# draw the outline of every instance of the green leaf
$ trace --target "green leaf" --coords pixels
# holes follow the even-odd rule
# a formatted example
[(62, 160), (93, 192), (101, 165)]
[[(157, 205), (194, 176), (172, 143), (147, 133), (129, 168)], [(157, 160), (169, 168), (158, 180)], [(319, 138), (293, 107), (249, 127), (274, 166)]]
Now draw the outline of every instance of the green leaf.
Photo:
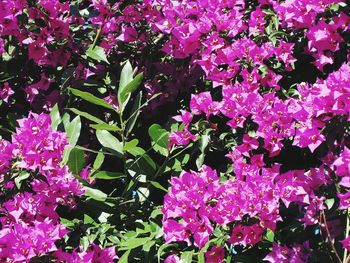
[(93, 199), (100, 201), (105, 201), (107, 197), (107, 194), (106, 194), (100, 190), (93, 188), (87, 187), (87, 189), (85, 193), (85, 195)]
[(327, 206), (328, 209), (330, 210), (333, 206), (335, 202), (335, 199), (334, 198), (330, 198), (330, 199), (325, 200), (325, 202)]
[(201, 153), (197, 160), (196, 161), (197, 168), (199, 169), (202, 165), (204, 161), (205, 155), (205, 151), (207, 147), (209, 142), (210, 136), (206, 134), (203, 134), (200, 139), (200, 143), (199, 148)]
[(61, 164), (62, 165), (66, 165), (69, 159), (69, 157), (71, 150), (75, 147), (69, 147), (65, 148), (65, 149), (63, 153)]
[(83, 249), (83, 251), (86, 251), (90, 244), (87, 236), (85, 236), (80, 239), (80, 243)]
[(149, 237), (144, 237), (146, 238), (131, 238), (125, 241), (120, 243), (120, 249), (118, 250), (128, 250), (136, 248), (143, 245), (144, 244), (148, 241), (149, 241)]
[(30, 173), (26, 171), (22, 171), (14, 180), (15, 184), (18, 189), (20, 189), (23, 181), (28, 178), (30, 177)]
[(84, 224), (91, 224), (95, 222), (89, 215), (85, 214), (84, 215), (84, 221), (83, 219)]
[(283, 36), (287, 36), (289, 35), (282, 31), (276, 31), (272, 33), (269, 35), (269, 38), (275, 38), (279, 35)]
[(109, 240), (114, 244), (120, 243), (120, 240), (115, 236), (107, 236), (108, 241)]
[(167, 193), (169, 191), (165, 188), (159, 183), (155, 181), (150, 181), (150, 182), (154, 187), (163, 191)]
[(128, 258), (131, 251), (132, 250), (127, 250), (129, 251), (126, 251), (123, 255), (118, 261), (118, 263), (128, 263)]
[(130, 81), (127, 85), (121, 88), (119, 88), (118, 93), (118, 100), (120, 106), (121, 104), (123, 109), (124, 108), (127, 103), (130, 97), (130, 94), (136, 90), (141, 83), (142, 82), (143, 74), (144, 73), (139, 73), (135, 78)]
[(162, 154), (166, 156), (168, 153), (168, 142), (169, 132), (161, 128), (162, 127), (158, 124), (154, 124), (150, 126), (148, 132), (152, 140), (155, 144), (153, 146), (154, 149)]
[(158, 263), (160, 262), (160, 259), (163, 254), (163, 253), (167, 248), (175, 246), (175, 244), (169, 244), (165, 243), (159, 247), (157, 253), (157, 255)]
[(105, 122), (94, 116), (86, 112), (81, 111), (74, 108), (70, 108), (70, 110), (76, 114), (86, 118), (87, 119), (91, 121), (96, 123), (101, 124), (105, 123)]
[(81, 129), (81, 123), (80, 116), (76, 116), (68, 126), (66, 132), (68, 139), (68, 141), (69, 145), (74, 146), (75, 146), (79, 138)]
[(139, 147), (135, 147), (133, 148), (128, 150), (127, 152), (136, 157), (137, 156), (144, 155), (146, 151), (143, 148)]
[(117, 172), (101, 171), (98, 172), (92, 176), (95, 176), (93, 177), (99, 179), (112, 180), (120, 178), (126, 177), (123, 173)]
[(97, 97), (90, 93), (81, 91), (81, 90), (76, 89), (72, 88), (69, 88), (69, 89), (74, 95), (83, 99), (93, 104), (104, 107), (111, 110), (115, 110), (114, 109), (112, 106), (102, 99)]
[(275, 235), (273, 231), (269, 229), (268, 228), (265, 236), (265, 238), (266, 240), (272, 243), (274, 241), (274, 237)]
[(152, 159), (146, 154), (140, 156), (139, 155), (135, 161), (131, 161), (127, 163), (128, 165), (128, 169), (132, 171), (135, 175), (135, 173), (139, 175), (141, 174), (146, 175), (153, 176), (156, 170), (156, 165)]
[(161, 208), (155, 208), (152, 212), (150, 216), (150, 218), (153, 218), (154, 219), (158, 216), (163, 214), (161, 210)]
[(98, 235), (99, 234), (95, 233), (90, 235), (89, 234), (88, 239), (90, 243), (94, 243), (94, 242), (96, 239)]
[(139, 142), (139, 140), (137, 139), (133, 139), (133, 140), (126, 142), (124, 146), (124, 151), (127, 151), (135, 147), (137, 147), (137, 146)]
[(138, 187), (137, 191), (136, 192), (138, 197), (138, 201), (140, 202), (144, 202), (149, 196), (150, 192), (148, 188), (146, 187)]
[(194, 253), (193, 249), (192, 251), (186, 251), (181, 253), (181, 258), (184, 263), (192, 263), (192, 258)]
[(67, 163), (70, 170), (75, 175), (79, 175), (81, 171), (84, 167), (85, 163), (84, 153), (83, 150), (77, 148), (73, 148), (70, 152), (69, 154), (68, 163)]
[(276, 31), (279, 29), (279, 22), (278, 15), (277, 17), (276, 15), (272, 17), (272, 21), (273, 20)]
[(133, 76), (133, 70), (131, 65), (129, 61), (127, 61), (123, 67), (121, 73), (119, 84), (119, 86), (117, 94), (120, 111), (122, 112), (130, 98), (130, 94), (139, 86), (141, 82), (143, 77), (143, 73), (138, 74), (134, 79)]
[(62, 121), (60, 115), (59, 110), (57, 104), (55, 104), (55, 105), (51, 110), (50, 114), (51, 120), (51, 125), (52, 129), (56, 131), (58, 126), (61, 122)]
[(94, 170), (100, 169), (100, 168), (102, 165), (104, 161), (105, 157), (105, 155), (101, 152), (100, 151), (97, 155), (93, 164), (93, 169), (96, 169)]
[(133, 107), (131, 111), (130, 119), (127, 121), (126, 130), (126, 135), (130, 134), (134, 127), (139, 116), (141, 111), (142, 95), (142, 91), (140, 91), (136, 97), (134, 103)]
[(117, 152), (118, 154), (123, 155), (123, 145), (117, 138), (107, 131), (105, 130), (97, 130), (96, 133), (97, 138), (101, 145), (109, 149), (111, 149)]
[(204, 252), (200, 251), (198, 254), (198, 263), (205, 263), (205, 259)]
[(151, 247), (155, 245), (155, 241), (153, 240), (151, 240), (147, 242), (143, 245), (142, 250), (143, 251), (149, 252), (151, 248)]
[(108, 62), (105, 52), (103, 48), (99, 46), (96, 46), (93, 48), (90, 46), (86, 53), (87, 56), (95, 60), (101, 62), (99, 61), (107, 62), (105, 63), (109, 64), (109, 60)]
[(137, 156), (145, 154), (146, 151), (140, 147), (137, 147), (139, 141), (136, 139), (132, 139), (134, 140), (125, 143), (124, 147), (124, 151), (129, 153), (133, 155), (133, 156)]
[(121, 93), (123, 88), (129, 83), (133, 80), (133, 70), (131, 65), (129, 61), (126, 61), (126, 62), (122, 69), (119, 82), (118, 95), (118, 100), (120, 103), (119, 97), (120, 99), (120, 93)]
[(106, 123), (102, 123), (98, 124), (91, 124), (90, 127), (94, 128), (92, 129), (101, 130), (116, 131), (120, 131), (121, 129), (115, 125), (111, 125)]
[(168, 146), (168, 140), (169, 132), (161, 128), (162, 127), (158, 124), (153, 124), (149, 129), (148, 131), (150, 136), (155, 143), (160, 146), (164, 148), (167, 148)]
[(106, 151), (102, 151), (102, 149), (99, 151), (94, 150), (87, 148), (86, 148), (78, 145), (74, 147), (81, 149), (85, 151), (94, 153), (98, 154), (99, 153), (103, 153), (105, 155), (114, 155)]
[(70, 117), (68, 113), (64, 113), (63, 117), (62, 118), (62, 122), (64, 126), (64, 130), (67, 131), (70, 123)]

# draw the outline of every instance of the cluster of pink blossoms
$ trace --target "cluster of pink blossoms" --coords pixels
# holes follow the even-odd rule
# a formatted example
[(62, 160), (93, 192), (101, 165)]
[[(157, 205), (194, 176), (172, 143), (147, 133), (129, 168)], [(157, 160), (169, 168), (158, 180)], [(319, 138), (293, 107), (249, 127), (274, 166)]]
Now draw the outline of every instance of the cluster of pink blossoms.
[(332, 17), (332, 21), (330, 21), (325, 18), (317, 19), (319, 15), (327, 11), (327, 8), (331, 5), (345, 2), (340, 0), (336, 1), (331, 0), (321, 1), (312, 1), (294, 0), (279, 3), (278, 1), (269, 1), (278, 15), (281, 21), (283, 26), (289, 29), (297, 29), (305, 32), (308, 39), (308, 43), (306, 51), (315, 58), (315, 66), (322, 71), (325, 65), (334, 63), (333, 53), (339, 50), (340, 44), (344, 42), (343, 37), (338, 33), (347, 31), (349, 28), (350, 17), (341, 12), (338, 16)]
[[(349, 30), (350, 17), (341, 12), (327, 19), (322, 15), (332, 5), (341, 1), (308, 1), (262, 1), (249, 15), (249, 20), (246, 24), (246, 10), (244, 1), (148, 1), (159, 10), (159, 15), (152, 17), (153, 27), (169, 37), (162, 50), (175, 58), (190, 58), (192, 64), (201, 66), (207, 80), (212, 80), (213, 90), (192, 94), (189, 111), (183, 111), (174, 119), (183, 123), (184, 129), (170, 134), (170, 145), (186, 145), (196, 140), (191, 123), (194, 118), (203, 117), (209, 120), (215, 120), (214, 116), (224, 117), (233, 133), (245, 131), (241, 142), (226, 155), (233, 163), (234, 178), (222, 183), (212, 169), (205, 166), (198, 172), (183, 172), (179, 178), (172, 178), (170, 192), (166, 195), (163, 206), (165, 238), (167, 242), (184, 242), (201, 248), (208, 242), (216, 226), (233, 224), (230, 236), (226, 241), (235, 245), (253, 245), (262, 240), (265, 229), (275, 230), (277, 221), (282, 220), (279, 214), (280, 200), (288, 208), (291, 203), (298, 205), (304, 217), (299, 219), (305, 226), (319, 224), (319, 213), (327, 208), (324, 204), (325, 197), (316, 194), (320, 186), (338, 182), (342, 186), (339, 194), (339, 209), (350, 208), (349, 151), (349, 142), (344, 131), (350, 120), (350, 66), (346, 63), (323, 79), (319, 79), (314, 83), (297, 83), (294, 95), (282, 97), (286, 88), (279, 85), (283, 75), (293, 70), (293, 64), (297, 61), (292, 52), (296, 44), (279, 39), (276, 43), (257, 41), (253, 36), (264, 33), (264, 18), (268, 13), (263, 11), (271, 9), (278, 15), (282, 28), (304, 34), (308, 42), (305, 52), (316, 58), (314, 63), (321, 71), (326, 64), (334, 64), (333, 56), (344, 40), (341, 34)], [(313, 168), (283, 172), (279, 163), (264, 162), (278, 156), (287, 143), (316, 155), (316, 151), (326, 151), (325, 155), (317, 158), (321, 164)], [(304, 262), (306, 258), (287, 248), (282, 262), (301, 257), (294, 262)], [(284, 66), (284, 72), (276, 73), (265, 61), (277, 61)], [(337, 138), (330, 136), (330, 130), (335, 124), (342, 132)], [(280, 247), (276, 244), (270, 257), (277, 261)], [(246, 126), (255, 126), (253, 133), (247, 133)], [(343, 240), (344, 247), (349, 248), (349, 240)], [(219, 94), (220, 100), (214, 99), (213, 94)], [(247, 217), (256, 222), (246, 222)]]
[[(19, 126), (12, 138), (12, 143), (0, 138), (1, 155), (0, 160), (0, 176), (1, 196), (4, 201), (1, 205), (0, 258), (2, 262), (29, 262), (32, 258), (55, 252), (56, 258), (64, 260), (68, 257), (65, 252), (58, 253), (57, 242), (68, 232), (59, 220), (59, 216), (56, 210), (60, 204), (74, 210), (76, 203), (74, 198), (83, 194), (85, 190), (81, 184), (65, 166), (61, 166), (63, 152), (67, 144), (65, 133), (52, 130), (50, 116), (45, 114), (30, 114), (29, 118), (18, 120)], [(91, 252), (84, 252), (88, 260), (83, 262), (94, 262), (89, 258), (105, 257), (109, 259), (103, 262), (112, 262), (115, 256), (110, 249), (105, 251), (97, 246), (92, 248)], [(80, 256), (78, 252), (68, 254), (74, 257)], [(21, 185), (15, 185), (17, 179), (21, 179)], [(82, 262), (78, 260), (74, 261), (70, 260), (67, 262)]]
[[(147, 13), (147, 9), (138, 4), (120, 8), (122, 1), (117, 1), (112, 5), (106, 0), (88, 0), (73, 4), (73, 1), (46, 0), (35, 1), (21, 0), (2, 0), (0, 4), (0, 58), (6, 55), (8, 60), (22, 58), (24, 69), (10, 81), (10, 86), (13, 91), (5, 96), (4, 91), (0, 91), (0, 98), (7, 102), (10, 95), (15, 91), (16, 93), (24, 91), (27, 100), (35, 107), (39, 109), (43, 106), (47, 111), (60, 100), (59, 85), (60, 87), (59, 76), (67, 73), (70, 81), (86, 80), (90, 77), (99, 76), (107, 71), (106, 63), (97, 63), (93, 67), (80, 58), (86, 54), (86, 50), (91, 46), (96, 35), (100, 41), (99, 46), (106, 55), (113, 53), (121, 42), (129, 43), (137, 41), (144, 44), (147, 40), (147, 33), (138, 33), (137, 31), (144, 16), (141, 11)], [(8, 88), (2, 86), (0, 90)]]
[[(221, 183), (215, 171), (204, 165), (200, 172), (183, 172), (180, 177), (171, 179), (171, 187), (164, 200), (163, 211), (163, 224), (166, 242), (185, 242), (189, 245), (194, 245), (201, 248), (208, 242), (216, 226), (225, 226), (235, 223), (227, 242), (236, 245), (253, 245), (261, 241), (266, 229), (275, 230), (277, 222), (282, 220), (279, 214), (280, 200), (288, 207), (292, 203), (299, 204), (301, 208), (305, 210), (305, 216), (301, 220), (306, 225), (312, 225), (317, 223), (318, 211), (323, 208), (323, 199), (315, 196), (314, 191), (322, 184), (327, 183), (327, 178), (323, 178), (322, 170), (314, 169), (306, 173), (302, 170), (279, 174), (279, 166), (277, 165), (273, 168), (263, 168), (255, 163), (244, 168), (244, 179), (240, 177)], [(247, 218), (256, 222), (246, 224)]]
[(263, 259), (271, 263), (288, 263), (292, 262), (295, 263), (299, 263), (308, 262), (308, 259), (310, 259), (310, 250), (309, 245), (306, 241), (305, 243), (301, 245), (302, 244), (297, 245), (292, 248), (291, 248), (274, 243), (273, 242), (273, 247), (271, 253), (270, 253)]
[[(349, 50), (344, 36), (349, 32), (350, 18), (342, 9), (343, 0), (288, 0), (284, 1), (260, 0), (251, 5), (244, 1), (202, 0), (192, 1), (148, 0), (128, 5), (120, 1), (86, 0), (73, 7), (69, 1), (49, 0), (32, 1), (20, 0), (2, 0), (0, 4), (0, 56), (26, 57), (26, 68), (36, 67), (33, 72), (20, 72), (16, 81), (10, 79), (1, 85), (0, 97), (6, 104), (16, 88), (23, 86), (29, 102), (35, 102), (39, 94), (47, 92), (46, 110), (58, 100), (59, 92), (51, 89), (58, 86), (54, 77), (71, 68), (74, 73), (68, 78), (78, 81), (92, 77), (101, 77), (108, 70), (103, 62), (92, 65), (81, 59), (96, 37), (99, 46), (108, 57), (121, 42), (136, 45), (142, 52), (148, 42), (161, 46), (170, 64), (149, 62), (159, 74), (145, 84), (148, 96), (166, 90), (157, 105), (164, 103), (166, 97), (174, 98), (180, 89), (190, 88), (199, 75), (212, 83), (212, 90), (196, 89), (198, 94), (192, 94), (188, 111), (183, 111), (174, 119), (183, 123), (184, 129), (169, 136), (170, 145), (186, 145), (196, 140), (191, 121), (202, 117), (214, 122), (217, 117), (223, 119), (234, 134), (244, 131), (237, 145), (225, 154), (232, 162), (234, 176), (223, 183), (212, 168), (205, 166), (198, 172), (183, 172), (179, 178), (172, 178), (170, 189), (164, 200), (163, 212), (164, 234), (167, 242), (182, 242), (201, 248), (207, 244), (217, 227), (229, 228), (226, 242), (236, 245), (250, 246), (259, 243), (267, 229), (275, 231), (278, 222), (282, 220), (279, 211), (282, 203), (287, 209), (293, 202), (300, 210), (303, 218), (297, 218), (306, 226), (320, 224), (320, 212), (326, 209), (324, 202), (326, 198), (317, 192), (322, 185), (339, 184), (336, 203), (341, 210), (350, 208), (350, 153), (349, 137), (343, 136), (350, 120), (350, 81)], [(49, 118), (45, 115), (33, 115), (28, 119), (22, 120), (12, 143), (1, 139), (0, 179), (5, 195), (14, 189), (14, 179), (24, 175), (30, 177), (29, 191), (22, 191), (2, 203), (2, 223), (0, 253), (15, 260), (27, 260), (39, 255), (55, 252), (55, 256), (67, 261), (109, 261), (115, 257), (113, 249), (103, 250), (96, 245), (86, 252), (67, 253), (56, 247), (56, 242), (67, 233), (56, 212), (57, 205), (75, 206), (74, 197), (83, 194), (82, 186), (75, 180), (66, 167), (59, 164), (66, 142), (63, 134), (51, 131)], [(309, 152), (320, 162), (312, 168), (284, 171), (276, 159), (287, 145)], [(295, 90), (283, 83), (294, 70), (300, 54), (313, 58), (320, 77), (315, 83), (297, 83)], [(271, 262), (304, 262), (309, 257), (308, 253), (301, 253), (299, 246), (291, 248), (273, 243), (272, 251), (265, 259)], [(207, 261), (220, 262), (225, 255), (223, 247), (214, 247), (206, 253)], [(341, 242), (345, 248), (350, 249), (350, 237)], [(170, 255), (168, 262), (178, 261), (177, 255)], [(339, 51), (348, 54), (341, 58), (336, 58)], [(88, 39), (80, 39), (82, 35), (90, 35)], [(247, 127), (256, 127), (248, 133)]]

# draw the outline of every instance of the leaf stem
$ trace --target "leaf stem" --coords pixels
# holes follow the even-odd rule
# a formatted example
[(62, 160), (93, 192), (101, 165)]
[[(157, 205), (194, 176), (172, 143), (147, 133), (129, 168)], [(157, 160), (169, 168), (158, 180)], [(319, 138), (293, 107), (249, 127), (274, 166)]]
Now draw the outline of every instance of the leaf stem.
[(96, 35), (92, 44), (91, 50), (92, 49), (94, 49), (97, 43), (98, 39), (100, 36), (102, 29), (102, 25), (100, 25), (97, 31)]
[[(123, 120), (123, 115), (122, 111), (119, 111), (119, 116), (121, 129), (119, 133), (121, 137), (122, 141), (123, 149), (122, 162), (123, 160), (123, 168), (125, 176), (127, 176), (126, 160), (124, 148), (125, 144), (125, 124)], [(126, 187), (123, 192), (122, 196), (123, 198), (127, 190), (128, 187)]]

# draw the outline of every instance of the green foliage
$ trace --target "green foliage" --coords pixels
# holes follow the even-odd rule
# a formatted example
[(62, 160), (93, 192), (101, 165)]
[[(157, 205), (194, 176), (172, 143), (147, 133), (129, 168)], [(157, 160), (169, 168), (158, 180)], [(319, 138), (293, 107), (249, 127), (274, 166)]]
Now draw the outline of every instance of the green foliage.
[(99, 62), (107, 62), (105, 63), (109, 64), (109, 60), (108, 62), (107, 57), (103, 48), (98, 46), (90, 46), (86, 52), (86, 55), (90, 58)]
[(166, 156), (169, 154), (168, 147), (168, 140), (169, 132), (168, 132), (160, 127), (160, 125), (156, 124), (152, 124), (154, 125), (150, 126), (148, 132), (154, 144), (153, 145), (153, 149), (158, 152), (165, 156)]
[(123, 143), (114, 136), (109, 132), (106, 130), (97, 130), (96, 133), (97, 138), (101, 145), (110, 150), (112, 150), (112, 152), (116, 152), (118, 156), (122, 156), (124, 154), (123, 149)]
[(79, 175), (81, 171), (85, 166), (84, 151), (78, 148), (72, 148), (70, 151), (67, 165), (73, 173), (75, 175)]
[(91, 103), (96, 105), (101, 106), (108, 109), (113, 110), (113, 107), (105, 101), (104, 100), (97, 97), (90, 93), (78, 90), (73, 88), (69, 88), (70, 91), (76, 96)]
[(50, 115), (51, 119), (51, 126), (53, 130), (57, 130), (58, 125), (62, 122), (61, 118), (57, 104), (51, 109)]
[[(79, 99), (74, 98), (74, 107), (69, 107), (71, 115), (65, 113), (61, 118), (57, 105), (52, 110), (53, 128), (65, 130), (71, 147), (66, 149), (63, 159), (73, 173), (86, 187), (86, 192), (81, 200), (82, 204), (83, 222), (64, 220), (71, 229), (76, 231), (83, 227), (85, 232), (79, 235), (79, 243), (84, 250), (95, 241), (107, 247), (113, 245), (118, 247), (119, 262), (154, 262), (166, 255), (166, 248), (162, 246), (164, 242), (161, 227), (161, 213), (159, 209), (160, 201), (153, 202), (154, 196), (163, 195), (167, 192), (168, 182), (162, 178), (168, 174), (179, 173), (184, 165), (189, 162), (190, 156), (185, 149), (168, 148), (168, 137), (171, 132), (157, 124), (151, 125), (143, 137), (136, 137), (137, 129), (141, 124), (140, 114), (142, 110), (151, 100), (156, 98), (158, 94), (146, 100), (143, 93), (139, 92), (134, 96), (130, 96), (141, 84), (143, 75), (140, 73), (133, 77), (135, 71), (128, 60), (123, 65), (119, 80), (119, 87), (116, 91), (119, 105), (117, 110), (98, 96), (79, 89), (69, 88), (70, 93)], [(90, 140), (94, 141), (94, 147), (88, 148), (78, 145), (78, 141), (87, 139), (79, 137), (82, 130), (84, 135), (91, 134)], [(86, 164), (90, 164), (90, 173), (88, 182), (78, 176)], [(99, 57), (97, 45), (95, 53), (88, 51), (87, 55), (91, 58), (97, 60), (104, 60), (103, 56)], [(184, 261), (189, 262), (194, 254), (190, 251), (182, 255)], [(73, 233), (67, 240), (71, 243), (76, 238)], [(105, 109), (102, 115), (99, 108)], [(106, 81), (111, 86), (113, 81)]]
[(135, 91), (140, 84), (141, 84), (143, 76), (143, 73), (139, 73), (134, 79), (133, 76), (133, 70), (131, 65), (129, 61), (127, 61), (122, 69), (120, 78), (118, 91), (117, 94), (120, 110), (122, 113), (124, 109), (130, 98), (131, 93)]

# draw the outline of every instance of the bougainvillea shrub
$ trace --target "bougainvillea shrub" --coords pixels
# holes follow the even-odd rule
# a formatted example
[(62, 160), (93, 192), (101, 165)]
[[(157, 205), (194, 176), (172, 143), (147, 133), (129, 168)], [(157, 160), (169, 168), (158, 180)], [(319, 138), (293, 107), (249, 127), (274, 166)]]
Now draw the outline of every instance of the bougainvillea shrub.
[(236, 0), (184, 1), (154, 0), (134, 1), (100, 0), (1, 0), (0, 8), (0, 262), (199, 262), (203, 263), (232, 262), (350, 262), (350, 3), (346, 1), (261, 0), (251, 1)]

